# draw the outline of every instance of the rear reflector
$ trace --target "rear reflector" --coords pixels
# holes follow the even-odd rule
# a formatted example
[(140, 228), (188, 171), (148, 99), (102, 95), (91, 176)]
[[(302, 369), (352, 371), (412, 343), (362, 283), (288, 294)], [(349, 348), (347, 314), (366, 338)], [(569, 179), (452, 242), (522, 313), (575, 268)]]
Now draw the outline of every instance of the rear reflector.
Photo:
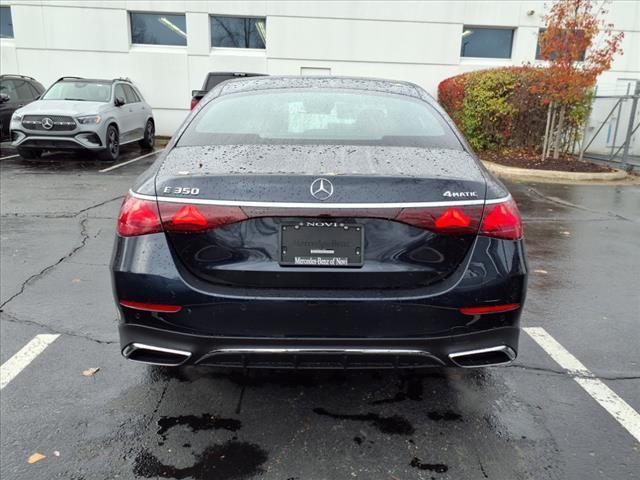
[(154, 201), (140, 199), (127, 195), (124, 200), (119, 215), (117, 225), (117, 232), (123, 236), (134, 236), (160, 232), (162, 230), (156, 202)]
[(167, 313), (174, 313), (179, 312), (182, 308), (181, 306), (175, 305), (156, 304), (122, 300), (119, 302), (122, 306), (138, 310)]
[(505, 312), (515, 310), (519, 308), (520, 304), (515, 303), (513, 304), (494, 305), (486, 306), (464, 307), (459, 309), (460, 312), (464, 314), (470, 315), (487, 314)]
[(196, 107), (199, 102), (199, 99), (197, 98), (192, 98), (191, 100), (190, 109), (192, 110)]

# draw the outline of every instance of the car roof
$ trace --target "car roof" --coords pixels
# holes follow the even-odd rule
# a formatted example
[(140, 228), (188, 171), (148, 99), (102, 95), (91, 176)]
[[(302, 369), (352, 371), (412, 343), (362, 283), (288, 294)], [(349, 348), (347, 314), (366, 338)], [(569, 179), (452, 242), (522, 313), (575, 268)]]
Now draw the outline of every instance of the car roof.
[(363, 90), (404, 95), (427, 100), (432, 98), (418, 86), (409, 82), (365, 77), (319, 76), (257, 76), (255, 77), (245, 77), (229, 80), (221, 84), (220, 95), (244, 92), (277, 89), (302, 88), (321, 88), (332, 89)]
[(121, 82), (129, 84), (132, 84), (131, 80), (123, 78), (107, 79), (99, 79), (76, 77), (62, 77), (53, 83), (64, 82), (73, 82), (96, 83), (110, 83)]
[(0, 74), (0, 78), (10, 77), (11, 78), (17, 78), (31, 80), (36, 81), (34, 78), (29, 76), (17, 74), (2, 74), (1, 76)]
[(238, 77), (251, 76), (265, 76), (268, 74), (262, 73), (245, 72), (233, 71), (213, 71), (208, 73), (208, 76), (220, 76), (237, 75)]

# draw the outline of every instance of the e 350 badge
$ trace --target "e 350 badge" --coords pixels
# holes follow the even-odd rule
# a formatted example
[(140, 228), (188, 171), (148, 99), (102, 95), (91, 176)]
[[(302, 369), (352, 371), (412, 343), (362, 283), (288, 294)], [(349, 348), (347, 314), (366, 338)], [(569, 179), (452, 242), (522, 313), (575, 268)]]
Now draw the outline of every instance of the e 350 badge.
[(198, 187), (179, 187), (165, 186), (163, 189), (163, 193), (169, 193), (179, 195), (198, 195), (200, 191)]

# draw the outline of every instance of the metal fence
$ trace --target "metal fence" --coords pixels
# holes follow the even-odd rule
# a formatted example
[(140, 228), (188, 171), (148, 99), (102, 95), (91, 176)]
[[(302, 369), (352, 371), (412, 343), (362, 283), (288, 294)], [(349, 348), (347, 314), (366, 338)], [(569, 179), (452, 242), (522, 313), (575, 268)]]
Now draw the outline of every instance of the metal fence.
[(638, 106), (640, 98), (640, 81), (634, 79), (635, 86), (627, 82), (627, 90), (625, 95), (596, 95), (593, 101), (589, 118), (585, 126), (580, 152), (580, 158), (584, 157), (604, 161), (617, 168), (628, 170), (633, 169), (640, 169), (640, 143), (638, 129), (640, 125), (640, 110)]

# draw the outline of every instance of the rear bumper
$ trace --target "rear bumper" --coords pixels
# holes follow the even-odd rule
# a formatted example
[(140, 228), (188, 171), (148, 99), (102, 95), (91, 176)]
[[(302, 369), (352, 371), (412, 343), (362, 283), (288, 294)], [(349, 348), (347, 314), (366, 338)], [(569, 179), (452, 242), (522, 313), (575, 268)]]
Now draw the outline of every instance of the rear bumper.
[(119, 328), (122, 353), (125, 357), (146, 363), (174, 366), (190, 364), (242, 368), (338, 369), (385, 368), (461, 367), (476, 367), (507, 364), (514, 360), (517, 354), (519, 331), (518, 327), (504, 327), (467, 334), (428, 338), (289, 338), (263, 337), (226, 337), (185, 334), (132, 324), (121, 324)]
[[(367, 368), (438, 366), (480, 366), (484, 364), (503, 364), (515, 358), (518, 348), (520, 309), (491, 314), (469, 315), (459, 312), (460, 307), (488, 304), (523, 304), (525, 299), (527, 271), (522, 241), (509, 241), (478, 237), (467, 258), (455, 274), (437, 286), (410, 290), (277, 290), (224, 288), (199, 281), (177, 265), (164, 235), (160, 233), (137, 237), (117, 238), (112, 263), (113, 284), (116, 301), (124, 300), (181, 306), (180, 312), (170, 313), (144, 311), (119, 306), (121, 349), (128, 359), (168, 365), (191, 364), (223, 365), (236, 367), (305, 368)], [(476, 365), (454, 354), (478, 350)]]

